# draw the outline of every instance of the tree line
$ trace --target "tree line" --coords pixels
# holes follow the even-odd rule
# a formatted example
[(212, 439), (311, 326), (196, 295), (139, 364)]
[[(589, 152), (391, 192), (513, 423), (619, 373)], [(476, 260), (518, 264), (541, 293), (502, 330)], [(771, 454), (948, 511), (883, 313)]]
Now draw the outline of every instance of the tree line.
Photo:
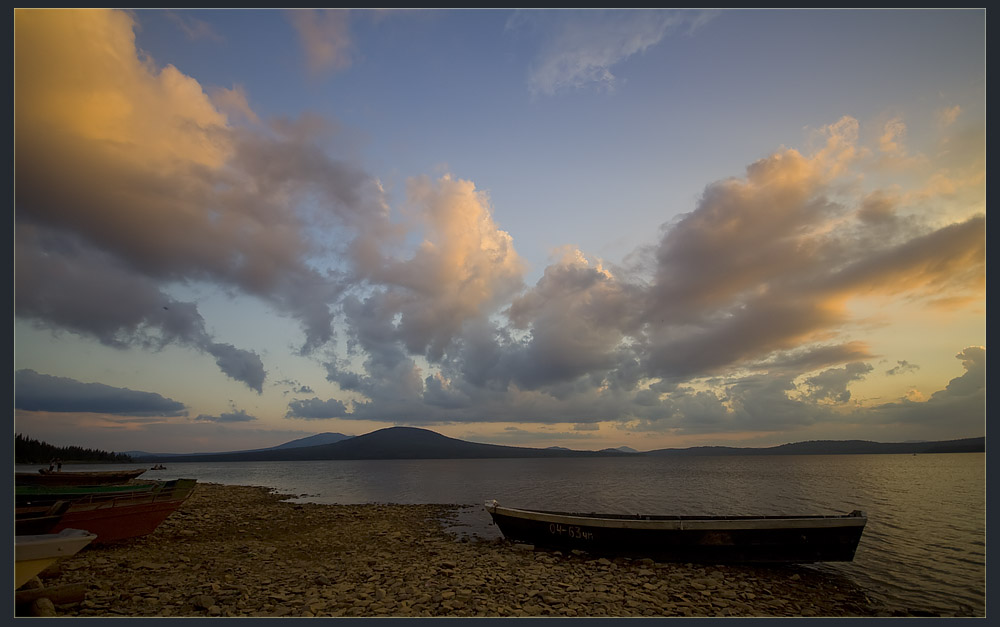
[(15, 441), (15, 464), (47, 464), (56, 458), (64, 462), (105, 462), (128, 463), (133, 461), (130, 455), (74, 446), (64, 447), (58, 447), (41, 441), (16, 434)]

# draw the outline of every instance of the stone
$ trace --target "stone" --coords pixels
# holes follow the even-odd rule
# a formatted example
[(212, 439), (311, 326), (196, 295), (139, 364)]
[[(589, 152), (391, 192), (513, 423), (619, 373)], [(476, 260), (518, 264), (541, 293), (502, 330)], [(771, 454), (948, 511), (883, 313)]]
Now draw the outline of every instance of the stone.
[(283, 496), (263, 488), (199, 484), (191, 498), (152, 534), (120, 545), (94, 546), (68, 559), (51, 584), (84, 584), (87, 589), (84, 602), (59, 607), (60, 615), (86, 617), (307, 617), (443, 617), (535, 617), (726, 616), (761, 617), (806, 615), (847, 617), (874, 616), (885, 610), (868, 601), (856, 587), (818, 573), (808, 575), (809, 585), (791, 585), (788, 570), (657, 563), (645, 559), (612, 561), (604, 557), (583, 558), (577, 550), (560, 557), (528, 545), (502, 540), (460, 542), (445, 529), (445, 517), (459, 509), (444, 505), (290, 505)]
[(31, 612), (33, 616), (40, 617), (53, 617), (58, 616), (54, 603), (51, 599), (43, 597), (33, 601), (31, 605)]

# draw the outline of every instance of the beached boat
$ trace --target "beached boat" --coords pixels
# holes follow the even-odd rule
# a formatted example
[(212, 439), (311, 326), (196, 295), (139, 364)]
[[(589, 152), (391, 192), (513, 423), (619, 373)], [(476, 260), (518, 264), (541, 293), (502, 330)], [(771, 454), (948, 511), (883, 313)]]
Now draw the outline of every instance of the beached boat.
[(54, 533), (69, 528), (85, 529), (97, 535), (94, 544), (102, 544), (144, 535), (151, 533), (190, 496), (196, 485), (195, 479), (178, 479), (163, 482), (154, 490), (116, 495), (89, 495), (70, 501), (59, 501), (49, 506), (41, 505), (20, 506), (15, 508), (15, 528), (27, 528), (38, 520), (53, 516), (53, 509), (69, 502), (68, 506), (51, 529)]
[(15, 535), (38, 535), (51, 533), (54, 527), (59, 523), (71, 504), (71, 501), (59, 501), (51, 505), (46, 511), (22, 514), (15, 513)]
[(141, 468), (130, 470), (98, 471), (81, 471), (77, 472), (69, 471), (51, 471), (47, 469), (39, 469), (38, 473), (20, 472), (15, 472), (15, 486), (71, 486), (94, 485), (113, 485), (126, 483), (144, 473), (147, 469)]
[(92, 533), (78, 529), (65, 529), (58, 533), (15, 536), (15, 590), (23, 585), (57, 560), (74, 555), (98, 537)]
[(49, 505), (58, 501), (74, 501), (87, 497), (92, 499), (118, 497), (154, 491), (163, 488), (165, 482), (150, 480), (117, 485), (57, 486), (45, 486), (25, 485), (15, 486), (15, 505), (19, 507)]
[(710, 563), (805, 563), (835, 561), (852, 561), (867, 521), (866, 513), (857, 510), (846, 515), (760, 516), (690, 516), (587, 514), (503, 508), (495, 500), (486, 502), (486, 509), (505, 537), (514, 541), (560, 550), (579, 550), (598, 555), (652, 558), (658, 561)]

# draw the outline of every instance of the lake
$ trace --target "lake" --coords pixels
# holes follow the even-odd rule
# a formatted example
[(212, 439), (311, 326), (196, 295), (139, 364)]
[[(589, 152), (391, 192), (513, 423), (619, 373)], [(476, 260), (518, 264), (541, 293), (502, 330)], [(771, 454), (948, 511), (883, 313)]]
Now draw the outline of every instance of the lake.
[[(553, 459), (399, 460), (200, 463), (167, 462), (164, 471), (148, 471), (142, 478), (165, 479), (187, 477), (213, 483), (266, 486), (306, 503), (438, 503), (474, 505), (460, 517), (457, 532), (488, 538), (499, 536), (482, 504), (492, 498), (507, 506), (610, 513), (754, 515), (777, 514), (842, 514), (857, 509), (866, 511), (869, 519), (853, 562), (809, 566), (845, 575), (888, 606), (949, 616), (985, 616), (986, 532), (985, 453), (960, 453), (931, 455), (843, 455)], [(132, 468), (135, 464), (91, 466), (71, 465), (63, 470)]]

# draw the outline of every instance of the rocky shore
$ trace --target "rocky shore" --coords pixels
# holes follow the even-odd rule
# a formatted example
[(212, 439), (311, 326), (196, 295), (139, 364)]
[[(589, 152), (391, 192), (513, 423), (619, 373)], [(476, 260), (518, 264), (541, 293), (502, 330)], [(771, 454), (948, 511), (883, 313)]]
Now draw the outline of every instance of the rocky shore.
[(91, 546), (42, 575), (43, 586), (84, 586), (84, 600), (54, 606), (54, 615), (89, 617), (546, 617), (727, 617), (856, 617), (889, 615), (850, 582), (803, 567), (735, 567), (659, 563), (544, 551), (502, 540), (469, 540), (450, 532), (448, 523), (461, 509), (451, 505), (323, 505), (294, 503), (266, 488), (199, 484), (190, 499), (152, 534), (112, 546)]

